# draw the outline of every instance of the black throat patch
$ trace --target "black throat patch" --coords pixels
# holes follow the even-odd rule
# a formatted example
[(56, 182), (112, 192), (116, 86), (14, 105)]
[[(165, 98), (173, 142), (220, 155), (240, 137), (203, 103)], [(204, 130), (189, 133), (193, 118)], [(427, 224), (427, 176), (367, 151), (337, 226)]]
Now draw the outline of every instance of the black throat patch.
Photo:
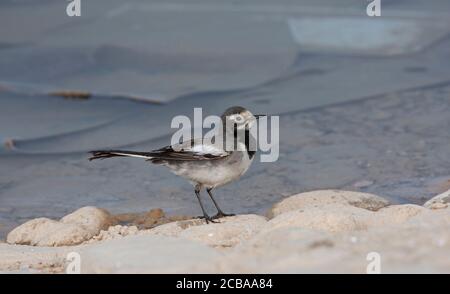
[[(257, 151), (250, 151), (250, 140), (254, 140), (254, 139), (250, 134), (250, 132), (247, 128), (245, 131), (245, 138), (244, 142), (247, 154), (251, 160), (254, 156), (256, 152)], [(237, 141), (238, 135), (237, 127), (235, 124), (234, 129), (234, 137)], [(235, 145), (234, 147), (236, 147)], [(235, 142), (236, 144), (236, 141)]]
[(250, 140), (253, 139), (250, 135), (250, 131), (249, 130), (245, 130), (245, 144), (248, 155), (251, 160), (257, 151), (250, 151)]

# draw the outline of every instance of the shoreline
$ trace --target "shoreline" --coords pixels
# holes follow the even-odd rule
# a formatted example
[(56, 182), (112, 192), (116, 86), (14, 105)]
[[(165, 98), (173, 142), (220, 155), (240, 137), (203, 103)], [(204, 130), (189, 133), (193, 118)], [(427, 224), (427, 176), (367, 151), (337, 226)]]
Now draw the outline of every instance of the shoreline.
[[(220, 219), (220, 223), (206, 225), (203, 220), (189, 218), (165, 222), (149, 228), (139, 228), (135, 225), (120, 225), (117, 218), (104, 210), (92, 207), (84, 207), (64, 217), (59, 221), (42, 218), (35, 219), (23, 224), (9, 233), (7, 243), (0, 243), (0, 271), (6, 272), (53, 273), (63, 273), (70, 262), (66, 259), (69, 252), (76, 252), (81, 258), (81, 273), (288, 273), (314, 272), (329, 273), (364, 273), (367, 264), (366, 255), (372, 252), (378, 252), (382, 259), (383, 273), (424, 272), (450, 272), (450, 264), (446, 253), (450, 247), (450, 190), (435, 197), (422, 206), (410, 204), (392, 205), (386, 200), (373, 194), (335, 190), (319, 190), (294, 195), (275, 203), (265, 216), (257, 215), (239, 215)], [(165, 215), (159, 210), (152, 210), (150, 219), (156, 224)], [(121, 215), (122, 219), (130, 220), (130, 216)]]

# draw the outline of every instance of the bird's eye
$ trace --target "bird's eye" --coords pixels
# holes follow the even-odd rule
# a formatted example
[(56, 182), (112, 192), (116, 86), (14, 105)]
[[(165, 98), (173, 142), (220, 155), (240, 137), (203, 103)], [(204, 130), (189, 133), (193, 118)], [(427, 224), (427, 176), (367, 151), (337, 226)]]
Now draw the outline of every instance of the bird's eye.
[(236, 115), (235, 117), (235, 121), (238, 123), (242, 123), (244, 120), (242, 116), (243, 115)]

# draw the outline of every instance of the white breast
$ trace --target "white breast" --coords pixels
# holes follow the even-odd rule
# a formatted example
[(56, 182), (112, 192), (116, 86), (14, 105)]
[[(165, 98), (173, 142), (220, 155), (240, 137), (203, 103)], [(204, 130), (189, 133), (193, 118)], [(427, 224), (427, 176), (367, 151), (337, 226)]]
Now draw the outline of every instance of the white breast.
[(189, 180), (194, 184), (199, 183), (207, 187), (215, 188), (226, 184), (237, 179), (245, 173), (251, 165), (252, 161), (248, 156), (247, 152), (233, 152), (227, 157), (222, 159), (198, 162), (187, 162), (175, 169), (171, 169), (174, 173)]

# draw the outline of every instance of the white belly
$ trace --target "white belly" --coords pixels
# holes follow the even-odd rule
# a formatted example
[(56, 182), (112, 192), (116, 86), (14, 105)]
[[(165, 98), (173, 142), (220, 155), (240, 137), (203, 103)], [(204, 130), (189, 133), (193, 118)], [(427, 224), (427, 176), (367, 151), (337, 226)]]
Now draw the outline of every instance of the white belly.
[(237, 179), (245, 173), (251, 165), (252, 161), (246, 152), (235, 152), (227, 158), (209, 161), (193, 162), (187, 162), (180, 165), (176, 168), (169, 166), (174, 173), (189, 180), (194, 184), (202, 184), (203, 186), (213, 188), (221, 186)]

